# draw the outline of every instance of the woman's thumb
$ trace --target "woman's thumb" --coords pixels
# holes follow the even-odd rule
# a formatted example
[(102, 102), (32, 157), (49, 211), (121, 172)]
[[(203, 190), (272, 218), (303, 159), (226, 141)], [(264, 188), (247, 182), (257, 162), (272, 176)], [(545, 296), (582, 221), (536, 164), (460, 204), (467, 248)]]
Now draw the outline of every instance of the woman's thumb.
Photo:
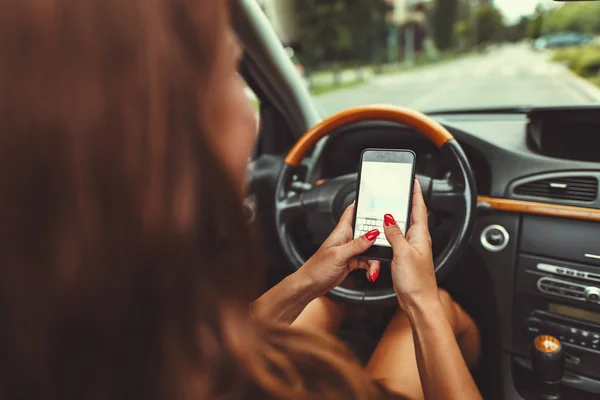
[(363, 253), (371, 247), (374, 243), (377, 238), (380, 234), (379, 229), (375, 229), (341, 246), (339, 251), (341, 256), (346, 260), (359, 255)]
[(408, 245), (408, 243), (403, 233), (397, 224), (393, 216), (387, 213), (384, 217), (384, 231), (387, 239), (394, 251), (397, 251)]

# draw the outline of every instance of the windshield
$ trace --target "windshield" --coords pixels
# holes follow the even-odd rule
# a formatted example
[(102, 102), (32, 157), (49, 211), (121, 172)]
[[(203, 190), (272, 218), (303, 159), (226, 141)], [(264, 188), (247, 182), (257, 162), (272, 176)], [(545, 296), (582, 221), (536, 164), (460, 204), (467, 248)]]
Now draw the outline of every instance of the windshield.
[(401, 0), (261, 0), (260, 2), (299, 72), (314, 97), (317, 106), (325, 116), (352, 106), (379, 103), (395, 104), (427, 111), (436, 110), (578, 104), (600, 102), (600, 2), (557, 3), (551, 0), (435, 0), (423, 1)]

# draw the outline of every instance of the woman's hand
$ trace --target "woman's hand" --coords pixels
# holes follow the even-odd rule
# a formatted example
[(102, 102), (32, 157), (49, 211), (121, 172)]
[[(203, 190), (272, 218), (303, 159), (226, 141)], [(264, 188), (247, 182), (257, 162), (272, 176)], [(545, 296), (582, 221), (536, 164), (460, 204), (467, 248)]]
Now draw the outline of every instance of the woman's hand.
[(371, 231), (364, 236), (353, 240), (352, 222), (354, 211), (354, 204), (346, 209), (337, 226), (318, 251), (297, 271), (287, 277), (254, 302), (251, 306), (251, 311), (254, 317), (272, 322), (285, 323), (292, 323), (309, 303), (316, 298), (321, 296), (340, 284), (348, 275), (351, 271), (359, 268), (367, 270), (367, 278), (371, 281), (375, 281), (379, 275), (380, 263), (376, 261), (367, 261), (356, 257), (372, 246), (375, 240), (380, 234), (379, 230)]
[(433, 262), (431, 238), (428, 227), (428, 217), (420, 183), (415, 179), (411, 217), (411, 224), (405, 236), (397, 225), (392, 215), (388, 214), (384, 216), (385, 234), (393, 249), (393, 260), (391, 264), (393, 284), (401, 307), (405, 309), (417, 303), (428, 302), (432, 300), (439, 301), (438, 291)]
[(348, 275), (352, 271), (356, 269), (364, 269), (368, 280), (372, 282), (376, 281), (379, 275), (380, 261), (369, 261), (357, 257), (371, 247), (381, 231), (374, 230), (357, 239), (353, 239), (353, 232), (352, 223), (354, 212), (354, 204), (351, 204), (344, 212), (337, 226), (318, 251), (302, 266), (298, 272), (310, 280), (318, 295), (323, 295), (340, 284)]

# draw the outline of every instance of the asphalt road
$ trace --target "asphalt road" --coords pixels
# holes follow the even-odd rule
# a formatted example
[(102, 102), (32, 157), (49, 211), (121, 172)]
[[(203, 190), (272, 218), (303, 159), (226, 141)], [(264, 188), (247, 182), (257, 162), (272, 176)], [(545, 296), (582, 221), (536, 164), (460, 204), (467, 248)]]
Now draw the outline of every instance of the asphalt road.
[(421, 110), (434, 110), (454, 108), (492, 107), (531, 105), (535, 106), (576, 104), (600, 102), (600, 90), (594, 86), (573, 74), (565, 66), (549, 61), (549, 54), (534, 52), (526, 44), (504, 46), (490, 50), (485, 54), (469, 56), (392, 75), (377, 76), (362, 85), (327, 93), (315, 98), (317, 106), (324, 115), (329, 115), (356, 105), (384, 103), (405, 106)]

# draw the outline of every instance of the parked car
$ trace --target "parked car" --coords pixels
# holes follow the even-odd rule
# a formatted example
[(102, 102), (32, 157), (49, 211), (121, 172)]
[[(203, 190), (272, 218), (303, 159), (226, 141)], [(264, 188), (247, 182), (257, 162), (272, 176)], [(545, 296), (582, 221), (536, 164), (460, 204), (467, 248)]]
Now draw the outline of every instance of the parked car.
[(536, 50), (540, 50), (554, 48), (577, 46), (585, 45), (590, 43), (594, 40), (594, 36), (590, 34), (579, 33), (575, 32), (560, 32), (540, 37), (533, 42), (533, 48)]

